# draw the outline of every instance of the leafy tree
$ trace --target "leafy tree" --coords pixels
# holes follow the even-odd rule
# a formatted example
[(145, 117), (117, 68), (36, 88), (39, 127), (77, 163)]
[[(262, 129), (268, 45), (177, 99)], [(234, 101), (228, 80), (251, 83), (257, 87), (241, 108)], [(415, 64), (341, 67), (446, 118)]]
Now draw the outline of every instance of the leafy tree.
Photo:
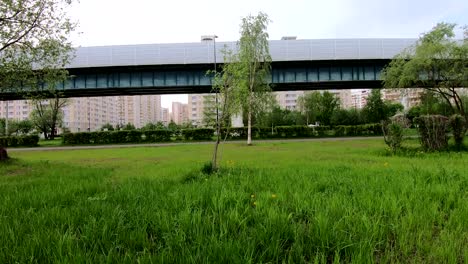
[(176, 131), (180, 129), (179, 125), (177, 125), (172, 119), (168, 125), (168, 129), (172, 131)]
[(298, 111), (294, 110), (282, 109), (277, 105), (272, 108), (272, 110), (268, 112), (264, 112), (262, 116), (258, 118), (258, 123), (259, 125), (267, 127), (300, 125), (304, 125), (306, 124), (304, 115)]
[(371, 93), (367, 99), (367, 103), (365, 107), (364, 107), (362, 111), (366, 123), (378, 123), (384, 120), (386, 120), (393, 116), (399, 112), (403, 111), (404, 108), (402, 104), (388, 101), (383, 101), (381, 97), (382, 97), (380, 89), (373, 89)]
[[(0, 92), (22, 92), (27, 93), (35, 91), (40, 91), (44, 88), (48, 90), (55, 88), (56, 81), (62, 81), (66, 76), (66, 71), (62, 68), (70, 60), (72, 47), (67, 39), (69, 34), (76, 27), (65, 15), (65, 7), (70, 4), (72, 0), (17, 0), (13, 1), (2, 1), (0, 5), (0, 54)], [(28, 87), (28, 90), (22, 90), (23, 87)]]
[(145, 126), (140, 129), (142, 130), (156, 130), (165, 129), (165, 128), (164, 124), (160, 121), (156, 122), (158, 123), (151, 123), (151, 122), (146, 124)]
[(331, 124), (334, 125), (359, 125), (365, 123), (363, 118), (362, 115), (361, 110), (357, 109), (339, 109), (335, 111), (334, 110), (331, 120)]
[(421, 87), (440, 96), (447, 104), (451, 106), (454, 112), (463, 115), (467, 121), (466, 107), (459, 92), (459, 87), (468, 87), (468, 28), (465, 27), (465, 36), (463, 41), (459, 41), (455, 39), (454, 29), (457, 25), (446, 23), (439, 23), (429, 32), (423, 34), (414, 46), (407, 50), (396, 56), (384, 70), (382, 75), (384, 80), (384, 86), (390, 88), (404, 88)]
[(136, 130), (136, 128), (132, 123), (128, 123), (122, 127), (122, 130)]
[(307, 124), (312, 123), (319, 122), (323, 125), (330, 125), (332, 116), (335, 111), (339, 108), (339, 99), (337, 98), (331, 93), (327, 91), (322, 92), (324, 93), (317, 92), (309, 93), (305, 95), (299, 99), (299, 104), (302, 111), (305, 115), (307, 120)]
[(240, 97), (237, 93), (237, 84), (239, 81), (237, 78), (239, 64), (235, 63), (238, 59), (231, 50), (224, 48), (223, 51), (225, 65), (222, 66), (221, 72), (214, 71), (213, 90), (218, 91), (219, 99), (216, 106), (216, 99), (214, 103), (214, 106), (218, 111), (220, 115), (216, 124), (216, 138), (211, 165), (211, 171), (217, 171), (218, 167), (218, 153), (221, 136), (221, 129), (230, 127), (230, 118), (233, 113), (237, 113), (241, 108)]
[(420, 102), (418, 105), (414, 106), (408, 110), (407, 116), (410, 121), (413, 122), (415, 118), (424, 115), (441, 115), (448, 116), (453, 113), (453, 109), (451, 105), (450, 105), (442, 98), (437, 94), (431, 91), (424, 91), (420, 97)]
[(308, 93), (298, 98), (298, 105), (300, 109), (300, 110), (304, 115), (306, 119), (306, 124), (315, 123), (317, 120), (318, 106), (320, 99), (321, 94), (318, 92), (311, 92), (313, 93)]
[[(236, 84), (237, 89), (233, 90), (234, 94), (233, 99), (240, 103), (247, 112), (247, 125), (248, 129), (247, 142), (248, 146), (252, 144), (251, 134), (252, 120), (253, 114), (264, 108), (270, 98), (269, 93), (271, 90), (269, 85), (271, 58), (269, 50), (267, 27), (270, 21), (267, 14), (261, 12), (256, 16), (250, 15), (242, 19), (240, 32), (241, 36), (237, 46), (237, 55), (232, 57), (232, 62), (235, 66), (227, 68), (230, 72), (228, 75), (234, 78), (233, 82)], [(237, 113), (243, 108), (238, 108)]]
[(5, 136), (6, 134), (5, 119), (6, 118), (0, 118), (0, 136)]
[(114, 128), (112, 124), (108, 123), (107, 123), (103, 125), (102, 126), (100, 130), (103, 131), (114, 131)]
[(33, 123), (29, 120), (25, 119), (27, 120), (10, 120), (8, 128), (8, 135), (12, 135), (13, 134), (17, 135), (22, 134), (26, 134), (30, 133), (33, 129), (34, 127)]
[(386, 103), (385, 101), (387, 116), (390, 117), (395, 115), (398, 113), (403, 111), (404, 110), (404, 106), (400, 103), (396, 103), (387, 101)]
[(326, 91), (321, 94), (321, 95), (318, 107), (318, 110), (317, 119), (321, 124), (326, 125), (331, 125), (331, 118), (333, 114), (333, 112), (337, 110), (339, 107), (339, 99), (336, 97), (331, 93), (327, 91)]
[(204, 103), (203, 119), (202, 122), (205, 127), (216, 127), (216, 108), (215, 95), (206, 95), (203, 97)]
[(49, 139), (53, 140), (56, 136), (57, 128), (62, 125), (63, 117), (63, 108), (68, 102), (68, 100), (57, 97), (49, 100), (43, 100), (41, 101), (37, 100), (33, 100), (34, 108), (30, 115), (30, 119), (34, 126), (37, 130), (44, 134), (45, 139)]

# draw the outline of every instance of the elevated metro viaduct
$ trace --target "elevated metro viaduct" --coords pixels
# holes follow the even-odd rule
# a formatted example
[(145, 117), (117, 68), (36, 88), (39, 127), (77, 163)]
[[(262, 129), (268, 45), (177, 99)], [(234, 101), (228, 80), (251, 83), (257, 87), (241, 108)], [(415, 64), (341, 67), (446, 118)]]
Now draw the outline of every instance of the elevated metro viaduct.
[[(156, 44), (113, 46), (87, 47), (77, 48), (74, 59), (67, 67), (71, 76), (70, 80), (57, 87), (63, 91), (65, 97), (73, 97), (160, 94), (207, 93), (211, 91), (211, 77), (206, 72), (213, 69), (215, 48), (218, 65), (223, 63), (222, 49), (226, 47), (235, 50), (236, 42), (218, 42), (215, 47), (212, 41), (198, 43)], [(270, 52), (272, 59), (271, 83), (274, 91), (328, 89), (377, 88), (382, 86), (380, 75), (381, 70), (394, 56), (415, 43), (416, 39), (325, 39), (321, 40), (270, 40)], [(22, 99), (19, 93), (1, 93), (0, 97), (4, 100)]]

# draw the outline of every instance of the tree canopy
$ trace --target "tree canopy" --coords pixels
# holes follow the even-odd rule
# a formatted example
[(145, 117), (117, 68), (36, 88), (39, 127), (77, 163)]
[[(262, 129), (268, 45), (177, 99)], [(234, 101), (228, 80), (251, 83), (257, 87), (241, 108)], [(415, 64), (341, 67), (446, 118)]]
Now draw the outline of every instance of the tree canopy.
[(264, 107), (271, 98), (270, 93), (271, 89), (269, 85), (270, 72), (271, 68), (271, 58), (269, 50), (267, 27), (270, 21), (267, 14), (261, 12), (256, 16), (250, 15), (242, 19), (240, 31), (241, 36), (237, 46), (237, 54), (231, 58), (233, 66), (226, 68), (226, 74), (234, 78), (233, 82), (236, 88), (233, 94), (233, 100), (239, 102), (242, 107), (238, 108), (247, 111), (247, 119), (248, 133), (247, 144), (251, 145), (251, 137), (252, 115)]
[(468, 118), (465, 114), (465, 105), (459, 92), (459, 88), (464, 87), (468, 87), (468, 31), (465, 26), (464, 40), (456, 39), (454, 31), (456, 24), (440, 23), (430, 31), (422, 35), (415, 45), (396, 56), (384, 70), (382, 74), (384, 81), (384, 86), (388, 88), (401, 88), (420, 87), (440, 95), (458, 113), (463, 115)]
[(325, 90), (323, 93), (318, 92), (314, 92), (306, 94), (299, 99), (299, 104), (302, 111), (306, 116), (307, 122), (308, 123), (320, 122), (321, 125), (330, 125), (333, 114), (339, 107), (340, 103), (339, 99), (333, 94)]
[(75, 29), (75, 24), (70, 21), (65, 14), (65, 7), (70, 4), (72, 0), (5, 0), (0, 3), (0, 54), (0, 91), (10, 91), (14, 88), (27, 87), (34, 90), (43, 87), (44, 83), (49, 84), (49, 88), (55, 88), (56, 81), (63, 81), (67, 74), (62, 68), (70, 61), (72, 54), (72, 48), (68, 38), (71, 31)]

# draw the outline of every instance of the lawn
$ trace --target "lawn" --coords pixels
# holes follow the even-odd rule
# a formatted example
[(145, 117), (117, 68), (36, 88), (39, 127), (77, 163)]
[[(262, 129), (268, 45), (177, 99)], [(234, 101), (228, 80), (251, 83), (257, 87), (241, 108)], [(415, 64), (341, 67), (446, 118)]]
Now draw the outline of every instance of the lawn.
[(439, 153), (425, 154), (414, 151), (398, 156), (387, 155), (383, 140), (368, 139), (348, 141), (270, 142), (248, 147), (241, 143), (222, 145), (222, 172), (209, 176), (200, 173), (203, 164), (211, 158), (212, 145), (186, 145), (119, 149), (12, 152), (13, 161), (0, 166), (0, 263), (91, 263), (106, 262), (149, 263), (335, 263), (342, 262), (365, 263), (468, 263), (468, 153)]

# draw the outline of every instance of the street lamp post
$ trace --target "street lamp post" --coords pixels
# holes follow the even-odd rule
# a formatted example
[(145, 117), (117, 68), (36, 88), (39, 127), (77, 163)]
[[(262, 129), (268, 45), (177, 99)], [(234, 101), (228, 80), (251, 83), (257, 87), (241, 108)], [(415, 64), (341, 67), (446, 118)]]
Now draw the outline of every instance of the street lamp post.
[[(218, 95), (218, 91), (216, 87), (215, 93), (216, 113), (216, 138), (215, 149), (213, 155), (212, 165), (212, 169), (217, 170), (217, 158), (218, 146), (220, 142), (220, 131), (219, 114)], [(213, 36), (208, 36), (202, 37), (202, 41), (213, 41), (213, 48), (214, 68), (214, 82), (217, 75), (216, 56), (216, 40), (217, 36), (215, 35), (211, 35)]]
[[(214, 74), (216, 78), (217, 69), (216, 60), (216, 38), (219, 36), (215, 35), (210, 35), (212, 36), (204, 36), (202, 39), (202, 41), (213, 41), (213, 49), (214, 67)], [(216, 88), (215, 95), (216, 113), (216, 119), (217, 133), (219, 133), (219, 116), (218, 97), (218, 92)]]

